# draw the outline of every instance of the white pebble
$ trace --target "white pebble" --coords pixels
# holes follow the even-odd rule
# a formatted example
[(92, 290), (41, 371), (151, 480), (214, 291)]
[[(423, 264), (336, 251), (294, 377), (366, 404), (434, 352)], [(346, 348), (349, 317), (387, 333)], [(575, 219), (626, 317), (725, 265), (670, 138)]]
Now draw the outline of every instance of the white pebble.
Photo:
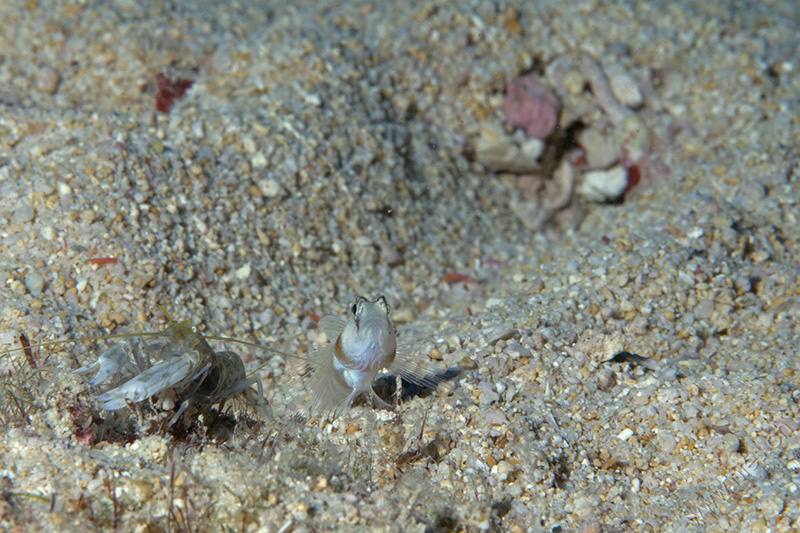
[(54, 94), (58, 87), (60, 80), (60, 76), (53, 68), (48, 65), (42, 65), (36, 74), (35, 79), (35, 86), (38, 91), (48, 94)]
[(783, 498), (777, 495), (763, 499), (760, 503), (760, 508), (764, 516), (771, 518), (780, 515), (783, 511), (785, 507), (785, 502)]
[(629, 428), (624, 428), (617, 436), (618, 440), (626, 441), (631, 437), (634, 435), (634, 431)]
[(14, 211), (12, 216), (15, 223), (21, 223), (30, 222), (34, 217), (34, 212), (33, 208), (29, 205), (24, 205), (19, 207)]
[(451, 350), (455, 350), (461, 348), (461, 339), (456, 335), (452, 335), (448, 337), (446, 342), (448, 346)]
[(43, 237), (47, 240), (51, 241), (55, 238), (56, 234), (55, 230), (53, 226), (46, 226), (42, 228), (41, 233), (42, 237)]
[(766, 469), (759, 463), (755, 461), (750, 461), (741, 466), (741, 473), (743, 476), (751, 478), (757, 481), (760, 481), (766, 479), (767, 475)]
[(265, 180), (261, 181), (260, 186), (261, 193), (265, 196), (269, 198), (273, 198), (279, 196), (281, 193), (281, 189), (280, 185), (277, 181), (270, 179)]
[(616, 375), (613, 370), (609, 369), (605, 369), (600, 371), (598, 375), (598, 388), (603, 391), (607, 392), (614, 388), (617, 384), (617, 380)]
[(44, 280), (38, 273), (34, 272), (28, 272), (25, 277), (25, 286), (32, 296), (37, 296), (41, 295), (42, 290), (44, 286)]
[(242, 144), (245, 152), (252, 154), (257, 151), (257, 145), (255, 141), (250, 136), (245, 136), (242, 140)]
[(614, 95), (620, 103), (627, 107), (635, 109), (640, 107), (643, 102), (643, 98), (642, 93), (637, 83), (633, 77), (622, 69), (623, 68), (617, 65), (606, 69), (611, 89)]
[(198, 139), (202, 139), (205, 135), (203, 124), (202, 120), (196, 120), (192, 125), (192, 135)]
[(395, 419), (397, 415), (392, 412), (387, 410), (381, 409), (376, 412), (376, 415), (379, 420), (383, 422), (387, 422), (391, 421)]
[(591, 128), (587, 128), (580, 133), (578, 137), (578, 141), (585, 151), (587, 162), (590, 169), (601, 169), (606, 168), (618, 161), (620, 151), (620, 147), (613, 135), (607, 135), (597, 129)]
[(616, 128), (615, 133), (619, 144), (625, 151), (628, 157), (632, 161), (640, 161), (650, 150), (652, 142), (650, 129), (644, 121), (637, 115), (633, 115), (628, 117)]
[(475, 142), (476, 156), (477, 161), (493, 170), (525, 173), (534, 171), (539, 168), (537, 161), (544, 148), (544, 143), (538, 139), (530, 138), (521, 138), (506, 134), (501, 128), (492, 124), (482, 124), (480, 136)]
[(502, 412), (496, 409), (488, 409), (484, 414), (484, 419), (488, 425), (497, 426), (509, 423), (508, 422), (508, 418)]
[(489, 297), (486, 301), (484, 305), (486, 309), (490, 309), (504, 304), (505, 300), (501, 298), (493, 297)]
[(544, 142), (535, 138), (530, 138), (521, 144), (520, 149), (520, 154), (522, 162), (525, 163), (535, 164), (535, 162), (541, 155), (544, 149)]
[(620, 198), (624, 192), (628, 182), (627, 171), (622, 167), (618, 165), (606, 170), (599, 170), (587, 172), (578, 188), (578, 193), (587, 200), (594, 202), (604, 202), (614, 200)]
[(704, 231), (703, 229), (699, 227), (695, 227), (686, 235), (691, 239), (698, 239), (704, 235)]
[(257, 152), (251, 159), (251, 164), (253, 168), (264, 168), (268, 165), (268, 161), (266, 157), (262, 151)]
[(722, 445), (723, 452), (730, 454), (738, 452), (741, 446), (739, 437), (733, 434), (724, 434)]
[(251, 267), (250, 263), (248, 263), (236, 270), (235, 274), (237, 278), (242, 280), (247, 278), (250, 276), (251, 272)]
[(33, 177), (33, 187), (35, 192), (39, 192), (48, 195), (53, 193), (54, 189), (53, 184), (48, 180), (40, 175), (38, 175)]

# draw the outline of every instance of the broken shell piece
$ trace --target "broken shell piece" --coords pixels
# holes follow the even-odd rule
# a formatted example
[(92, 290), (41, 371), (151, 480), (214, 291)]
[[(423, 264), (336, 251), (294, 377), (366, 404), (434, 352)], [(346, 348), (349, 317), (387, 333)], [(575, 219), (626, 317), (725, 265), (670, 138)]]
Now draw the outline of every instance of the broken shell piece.
[(606, 134), (594, 128), (590, 127), (580, 132), (578, 136), (578, 142), (584, 149), (589, 170), (590, 169), (602, 169), (607, 168), (618, 161), (620, 153), (620, 148), (618, 140), (613, 133)]
[(635, 79), (629, 74), (625, 70), (620, 64), (614, 64), (609, 66), (606, 70), (610, 87), (614, 95), (621, 104), (632, 109), (636, 109), (642, 106), (643, 102), (643, 95)]
[(261, 192), (265, 197), (270, 198), (274, 198), (283, 195), (283, 190), (280, 184), (276, 180), (272, 179), (266, 179), (259, 182), (259, 188)]
[(35, 75), (34, 85), (37, 90), (46, 94), (54, 94), (57, 90), (61, 79), (59, 74), (50, 66), (45, 64), (46, 65), (41, 65)]
[(628, 184), (627, 171), (622, 167), (618, 165), (606, 170), (601, 170), (591, 171), (584, 174), (583, 179), (577, 190), (578, 194), (586, 200), (599, 203), (613, 201), (619, 199), (623, 194)]
[(522, 138), (518, 135), (508, 135), (500, 128), (492, 124), (484, 124), (481, 128), (480, 136), (475, 145), (476, 160), (493, 171), (503, 171), (517, 173), (526, 173), (533, 172), (539, 169), (537, 161), (544, 148), (543, 142), (535, 138)]
[(574, 170), (571, 164), (565, 160), (559, 166), (556, 170), (553, 177), (556, 187), (557, 193), (550, 195), (548, 201), (545, 205), (548, 210), (552, 212), (565, 208), (571, 201), (573, 194), (573, 189), (575, 180), (574, 175)]
[(625, 119), (618, 127), (616, 133), (620, 148), (625, 151), (625, 155), (629, 161), (638, 162), (650, 151), (651, 145), (651, 134), (649, 128), (642, 119), (634, 115)]
[(610, 369), (603, 369), (598, 373), (597, 380), (598, 387), (601, 391), (607, 392), (614, 388), (618, 382), (616, 375), (614, 371)]
[(584, 71), (586, 75), (596, 102), (602, 108), (613, 124), (618, 125), (634, 113), (632, 111), (620, 103), (611, 87), (607, 77), (599, 62), (589, 53), (584, 53), (581, 58)]
[(549, 213), (535, 200), (527, 201), (522, 201), (517, 193), (513, 193), (509, 201), (509, 206), (512, 211), (527, 228), (532, 231), (538, 231), (544, 223)]
[(552, 181), (528, 176), (520, 176), (519, 193), (512, 192), (509, 205), (513, 213), (532, 231), (538, 231), (553, 214), (567, 207), (573, 198), (574, 174), (574, 168), (565, 159), (559, 166), (554, 173)]

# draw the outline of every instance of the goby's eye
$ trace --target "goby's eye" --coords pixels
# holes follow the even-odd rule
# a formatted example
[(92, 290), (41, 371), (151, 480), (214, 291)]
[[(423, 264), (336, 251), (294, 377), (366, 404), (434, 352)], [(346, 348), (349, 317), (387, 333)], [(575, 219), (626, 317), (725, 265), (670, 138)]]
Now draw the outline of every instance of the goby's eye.
[(362, 303), (367, 300), (362, 296), (357, 296), (354, 303), (351, 308), (352, 314), (357, 315), (362, 306)]

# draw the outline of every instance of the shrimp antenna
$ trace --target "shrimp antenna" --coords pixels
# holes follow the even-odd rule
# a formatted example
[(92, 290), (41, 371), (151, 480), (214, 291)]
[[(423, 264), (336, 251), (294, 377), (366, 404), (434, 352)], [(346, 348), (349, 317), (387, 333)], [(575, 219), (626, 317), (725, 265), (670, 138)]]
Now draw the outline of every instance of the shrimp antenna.
[[(76, 343), (90, 341), (126, 338), (144, 336), (158, 336), (163, 334), (163, 332), (160, 331), (156, 332), (139, 332), (91, 336), (74, 339), (68, 339), (52, 341), (48, 341), (35, 344), (31, 344), (28, 348), (32, 349)], [(2, 350), (7, 353), (25, 350), (27, 347), (15, 347)]]
[(161, 310), (164, 315), (166, 319), (170, 324), (174, 324), (175, 322), (163, 306), (159, 305), (159, 309)]
[(313, 363), (312, 360), (301, 356), (290, 354), (286, 352), (267, 347), (258, 343), (232, 338), (221, 336), (208, 336), (204, 335), (203, 337), (208, 340), (213, 340), (217, 341), (234, 343), (250, 347), (259, 349), (279, 355), (289, 358), (301, 360), (309, 363)]
[[(89, 341), (129, 338), (143, 336), (164, 336), (165, 330), (160, 331), (140, 332), (102, 335), (83, 337), (76, 339), (68, 339), (44, 342), (30, 345), (30, 348), (40, 348)], [(313, 361), (307, 358), (267, 347), (257, 343), (238, 339), (221, 336), (210, 336), (202, 335), (203, 339), (234, 343), (262, 350), (286, 357), (300, 360), (313, 364)], [(170, 315), (163, 306), (159, 307), (169, 324), (168, 328), (178, 323)], [(3, 350), (3, 357), (12, 352), (23, 351), (26, 347), (15, 347)]]

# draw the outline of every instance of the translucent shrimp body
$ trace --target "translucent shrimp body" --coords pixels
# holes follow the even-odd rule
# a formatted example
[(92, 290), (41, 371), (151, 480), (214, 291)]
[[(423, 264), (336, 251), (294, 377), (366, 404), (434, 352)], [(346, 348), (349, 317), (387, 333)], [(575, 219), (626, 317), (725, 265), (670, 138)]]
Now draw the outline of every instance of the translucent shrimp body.
[[(178, 322), (170, 321), (170, 325), (154, 337), (155, 341), (147, 344), (135, 338), (125, 339), (102, 354), (96, 362), (78, 369), (75, 373), (89, 373), (97, 369), (97, 374), (89, 383), (93, 386), (107, 382), (114, 374), (125, 371), (135, 374), (131, 379), (97, 397), (101, 408), (108, 410), (122, 409), (130, 403), (138, 403), (170, 390), (182, 404), (179, 415), (190, 402), (202, 406), (217, 404), (239, 395), (248, 403), (262, 403), (266, 409), (266, 402), (250, 386), (258, 380), (254, 378), (247, 378), (244, 365), (238, 354), (228, 351), (215, 352), (202, 335), (188, 321)], [(158, 360), (156, 364), (150, 363), (153, 359)]]

